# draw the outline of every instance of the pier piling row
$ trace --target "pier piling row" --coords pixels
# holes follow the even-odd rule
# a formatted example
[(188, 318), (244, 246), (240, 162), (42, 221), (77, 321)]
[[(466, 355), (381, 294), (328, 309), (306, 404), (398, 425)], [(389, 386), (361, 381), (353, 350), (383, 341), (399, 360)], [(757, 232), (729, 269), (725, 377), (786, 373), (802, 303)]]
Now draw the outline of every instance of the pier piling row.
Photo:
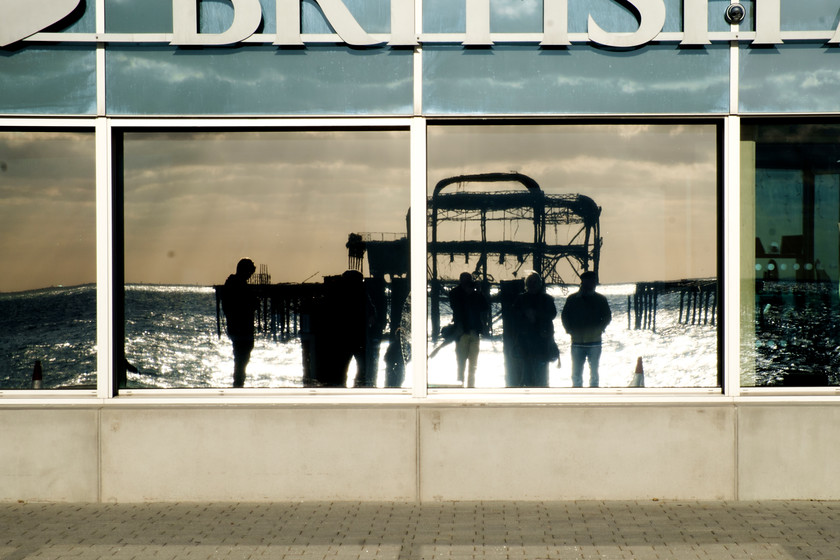
[(718, 285), (716, 280), (684, 280), (672, 282), (640, 282), (636, 284), (635, 294), (627, 296), (627, 307), (628, 329), (649, 329), (655, 332), (656, 328), (656, 317), (659, 295), (678, 292), (680, 296), (678, 323), (690, 325), (715, 325), (718, 302)]

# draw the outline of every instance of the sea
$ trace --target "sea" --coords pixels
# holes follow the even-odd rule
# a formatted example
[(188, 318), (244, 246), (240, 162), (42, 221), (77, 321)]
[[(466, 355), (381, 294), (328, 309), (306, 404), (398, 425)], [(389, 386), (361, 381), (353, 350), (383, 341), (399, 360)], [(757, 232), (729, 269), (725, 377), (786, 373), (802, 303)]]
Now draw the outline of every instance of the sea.
[[(125, 353), (127, 361), (138, 370), (127, 374), (127, 387), (141, 389), (198, 388), (229, 388), (232, 382), (232, 348), (224, 332), (219, 336), (215, 294), (213, 287), (144, 285), (125, 286)], [(96, 292), (93, 284), (0, 294), (0, 389), (30, 389), (35, 360), (41, 361), (44, 388), (75, 388), (96, 384)], [(628, 297), (635, 292), (635, 284), (600, 285), (599, 289), (609, 300), (613, 318), (604, 335), (600, 372), (601, 387), (627, 387), (633, 384), (639, 357), (643, 368), (645, 387), (716, 387), (718, 383), (718, 327), (709, 320), (696, 325), (679, 322), (679, 294), (659, 296), (655, 329), (634, 329), (634, 319), (628, 316)], [(302, 348), (299, 339), (280, 340), (269, 335), (258, 337), (248, 366), (246, 387), (279, 388), (303, 386)], [(476, 380), (476, 388), (504, 388), (504, 358), (499, 309), (495, 309), (493, 335), (481, 339)], [(560, 324), (559, 312), (566, 298), (576, 287), (549, 287), (559, 313), (555, 321), (555, 337), (562, 353), (559, 360), (550, 366), (550, 386), (559, 388), (572, 386), (568, 337)], [(453, 344), (448, 344), (427, 360), (429, 387), (458, 387)], [(384, 353), (388, 345), (382, 342), (376, 387), (386, 386)], [(444, 304), (440, 324), (448, 324), (451, 314)], [(347, 386), (352, 385), (356, 365), (351, 363)], [(429, 337), (427, 345), (427, 356), (438, 342)], [(411, 387), (411, 374), (407, 374), (401, 386)], [(588, 371), (584, 369), (584, 384), (588, 384)]]

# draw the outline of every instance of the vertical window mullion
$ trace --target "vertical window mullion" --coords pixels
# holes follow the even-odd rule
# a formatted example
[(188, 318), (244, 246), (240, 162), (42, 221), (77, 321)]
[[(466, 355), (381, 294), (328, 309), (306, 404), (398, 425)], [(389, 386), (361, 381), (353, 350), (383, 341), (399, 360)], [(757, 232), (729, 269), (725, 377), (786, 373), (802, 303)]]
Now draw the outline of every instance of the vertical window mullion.
[(112, 164), (112, 150), (110, 126), (105, 118), (98, 118), (96, 124), (96, 223), (97, 241), (96, 245), (97, 269), (97, 393), (100, 398), (108, 398), (113, 395), (111, 373), (113, 345), (113, 245)]
[(426, 329), (427, 321), (426, 296), (426, 202), (427, 176), (426, 123), (423, 117), (414, 117), (411, 126), (411, 196), (410, 222), (411, 264), (411, 291), (414, 295), (412, 307), (411, 323), (412, 327), (412, 348), (413, 396), (420, 398), (427, 396), (426, 354)]

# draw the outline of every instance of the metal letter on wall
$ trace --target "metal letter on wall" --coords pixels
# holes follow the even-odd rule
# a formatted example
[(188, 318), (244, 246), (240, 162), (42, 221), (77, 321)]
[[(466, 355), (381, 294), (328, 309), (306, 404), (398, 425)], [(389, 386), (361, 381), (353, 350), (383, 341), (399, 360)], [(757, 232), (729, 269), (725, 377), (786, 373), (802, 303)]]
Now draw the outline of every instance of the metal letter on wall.
[(22, 1), (0, 0), (0, 47), (4, 47), (30, 36), (60, 21), (74, 11), (79, 4), (81, 0), (30, 0)]
[(493, 43), (490, 37), (490, 0), (466, 0), (466, 39), (462, 45), (481, 46), (492, 45)]
[(708, 0), (683, 0), (683, 21), (684, 35), (680, 45), (701, 45), (712, 44), (709, 38), (708, 25)]
[(571, 44), (568, 37), (568, 0), (544, 0), (543, 11), (543, 26), (544, 34), (541, 46), (558, 46)]
[(414, 0), (391, 0), (391, 38), (388, 44), (392, 46), (414, 46), (418, 44), (415, 26), (415, 5)]
[(752, 44), (761, 45), (782, 44), (781, 33), (781, 11), (780, 0), (758, 0), (756, 3), (756, 34), (755, 39)]
[(830, 44), (835, 44), (840, 43), (840, 25), (838, 25), (837, 29), (836, 29), (834, 34), (830, 40), (827, 42)]
[(222, 33), (198, 33), (198, 0), (172, 0), (173, 14), (173, 36), (172, 45), (228, 45), (237, 43), (251, 36), (258, 28), (262, 20), (262, 12), (259, 0), (230, 0), (234, 9), (234, 18), (230, 27)]
[(666, 17), (666, 11), (664, 0), (620, 0), (621, 5), (627, 3), (629, 8), (637, 12), (640, 20), (639, 28), (635, 32), (629, 33), (607, 32), (598, 26), (590, 14), (588, 18), (588, 34), (591, 41), (605, 46), (620, 47), (636, 47), (652, 41), (663, 29)]
[[(344, 43), (353, 46), (372, 46), (381, 45), (385, 42), (376, 39), (366, 32), (362, 28), (348, 9), (341, 0), (313, 0), (318, 4), (326, 19)], [(300, 6), (301, 0), (276, 0), (277, 35), (274, 44), (279, 45), (299, 45), (303, 44), (300, 27)]]

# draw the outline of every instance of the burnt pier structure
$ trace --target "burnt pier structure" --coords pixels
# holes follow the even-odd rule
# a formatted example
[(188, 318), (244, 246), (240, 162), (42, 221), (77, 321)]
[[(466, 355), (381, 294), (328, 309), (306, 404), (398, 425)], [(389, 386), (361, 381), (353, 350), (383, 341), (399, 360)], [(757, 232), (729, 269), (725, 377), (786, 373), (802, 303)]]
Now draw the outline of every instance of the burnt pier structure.
[[(600, 233), (600, 207), (589, 197), (579, 194), (547, 195), (535, 180), (519, 172), (462, 175), (448, 178), (437, 183), (428, 202), (428, 220), (429, 236), (428, 247), (432, 334), (435, 339), (440, 329), (440, 301), (446, 290), (446, 284), (453, 284), (456, 278), (442, 278), (441, 259), (454, 263), (456, 255), (468, 262), (474, 258), (473, 277), (480, 281), (485, 291), (494, 280), (490, 271), (491, 266), (504, 268), (513, 279), (526, 266), (538, 273), (546, 284), (564, 284), (559, 265), (566, 263), (575, 275), (574, 282), (585, 270), (598, 273), (602, 240)], [(448, 222), (458, 224), (463, 232), (458, 239), (444, 237), (442, 231)], [(477, 186), (485, 190), (452, 190), (466, 185)], [(493, 184), (503, 185), (506, 190), (493, 189)]]

